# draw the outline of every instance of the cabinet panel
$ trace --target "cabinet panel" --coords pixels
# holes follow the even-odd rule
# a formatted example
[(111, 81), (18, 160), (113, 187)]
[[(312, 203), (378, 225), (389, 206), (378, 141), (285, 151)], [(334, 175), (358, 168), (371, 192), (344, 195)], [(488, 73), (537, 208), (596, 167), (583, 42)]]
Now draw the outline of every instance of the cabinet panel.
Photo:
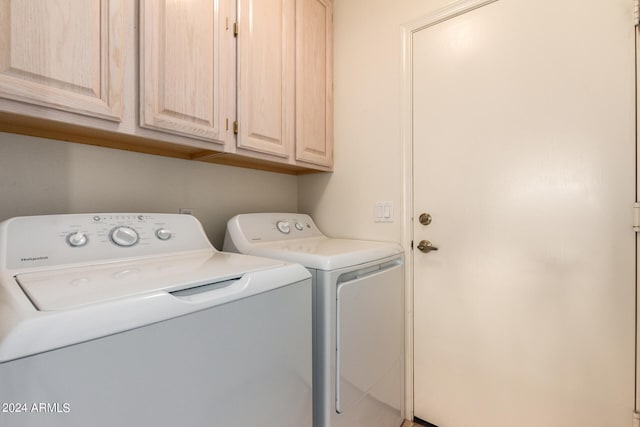
[(296, 159), (302, 161), (331, 167), (333, 154), (333, 127), (332, 24), (332, 2), (328, 0), (298, 0), (296, 6), (296, 129)]
[(193, 0), (188, 2), (165, 0), (142, 0), (140, 14), (140, 74), (141, 126), (207, 140), (224, 141), (223, 116), (225, 75), (222, 56), (224, 51), (222, 39), (225, 29), (221, 8), (223, 1)]
[(293, 149), (294, 126), (294, 65), (294, 17), (294, 0), (239, 0), (238, 16), (239, 28), (238, 42), (239, 56), (238, 74), (239, 130), (238, 147), (288, 158)]
[(122, 119), (123, 101), (122, 89), (123, 73), (123, 0), (0, 0), (0, 97), (76, 113), (118, 121)]

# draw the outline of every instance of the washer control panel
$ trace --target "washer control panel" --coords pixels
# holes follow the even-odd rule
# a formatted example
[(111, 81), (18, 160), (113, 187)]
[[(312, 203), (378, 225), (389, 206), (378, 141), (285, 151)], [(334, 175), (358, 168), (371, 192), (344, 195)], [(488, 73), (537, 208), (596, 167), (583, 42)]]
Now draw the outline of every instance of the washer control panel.
[(0, 224), (0, 238), (6, 241), (6, 258), (2, 260), (9, 269), (62, 265), (92, 261), (117, 259), (167, 254), (184, 251), (206, 249), (212, 248), (198, 220), (191, 215), (169, 214), (76, 214), (74, 215), (53, 215), (13, 218)]

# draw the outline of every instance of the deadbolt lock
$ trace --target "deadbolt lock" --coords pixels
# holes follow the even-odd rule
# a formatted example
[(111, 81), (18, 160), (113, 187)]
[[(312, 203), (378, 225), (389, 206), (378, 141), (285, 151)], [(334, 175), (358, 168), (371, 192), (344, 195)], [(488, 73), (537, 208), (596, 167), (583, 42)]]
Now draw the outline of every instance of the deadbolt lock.
[(422, 213), (419, 217), (419, 221), (421, 224), (426, 226), (427, 225), (431, 224), (432, 220), (432, 216), (430, 214), (426, 213)]

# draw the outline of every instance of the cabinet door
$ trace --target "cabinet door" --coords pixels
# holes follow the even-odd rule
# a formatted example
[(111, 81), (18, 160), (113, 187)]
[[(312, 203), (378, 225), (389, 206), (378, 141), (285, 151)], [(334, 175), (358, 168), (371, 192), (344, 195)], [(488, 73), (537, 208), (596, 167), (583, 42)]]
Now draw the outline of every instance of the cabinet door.
[(238, 15), (239, 28), (238, 41), (239, 58), (238, 69), (238, 118), (239, 124), (238, 147), (250, 150), (289, 158), (293, 149), (294, 125), (295, 46), (294, 39), (295, 0), (239, 0)]
[(223, 93), (226, 83), (224, 38), (226, 29), (224, 8), (227, 2), (220, 0), (201, 0), (181, 1), (159, 0), (140, 0), (140, 120), (143, 127), (210, 141), (223, 142), (226, 134), (225, 110), (226, 92)]
[(332, 32), (332, 0), (297, 0), (296, 9), (296, 160), (332, 167), (333, 159), (333, 93)]
[(56, 109), (117, 121), (121, 121), (123, 106), (122, 86), (123, 76), (123, 0), (0, 0), (0, 97)]

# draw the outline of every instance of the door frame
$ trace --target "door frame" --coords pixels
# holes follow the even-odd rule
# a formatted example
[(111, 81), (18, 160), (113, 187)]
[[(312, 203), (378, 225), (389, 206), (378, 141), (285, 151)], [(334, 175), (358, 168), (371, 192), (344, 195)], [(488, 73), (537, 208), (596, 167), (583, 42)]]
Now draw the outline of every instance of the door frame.
[[(640, 108), (637, 107), (640, 100), (640, 86), (638, 82), (640, 70), (640, 12), (638, 9), (639, 3), (635, 2), (634, 11), (635, 39), (635, 58), (636, 62), (635, 73), (635, 115), (636, 119), (635, 128), (636, 156), (635, 169), (636, 173), (635, 188), (635, 198), (634, 209), (638, 209), (640, 198), (640, 131), (639, 127), (640, 119)], [(636, 256), (635, 280), (636, 296), (636, 336), (635, 343), (636, 347), (635, 351), (636, 355), (635, 368), (635, 403), (634, 426), (640, 427), (640, 385), (639, 381), (640, 357), (640, 337), (639, 333), (640, 329), (640, 314), (639, 310), (640, 304), (639, 276), (640, 262), (640, 240), (638, 237), (638, 228), (636, 225), (636, 213), (634, 212), (634, 225), (636, 245), (635, 244)]]

